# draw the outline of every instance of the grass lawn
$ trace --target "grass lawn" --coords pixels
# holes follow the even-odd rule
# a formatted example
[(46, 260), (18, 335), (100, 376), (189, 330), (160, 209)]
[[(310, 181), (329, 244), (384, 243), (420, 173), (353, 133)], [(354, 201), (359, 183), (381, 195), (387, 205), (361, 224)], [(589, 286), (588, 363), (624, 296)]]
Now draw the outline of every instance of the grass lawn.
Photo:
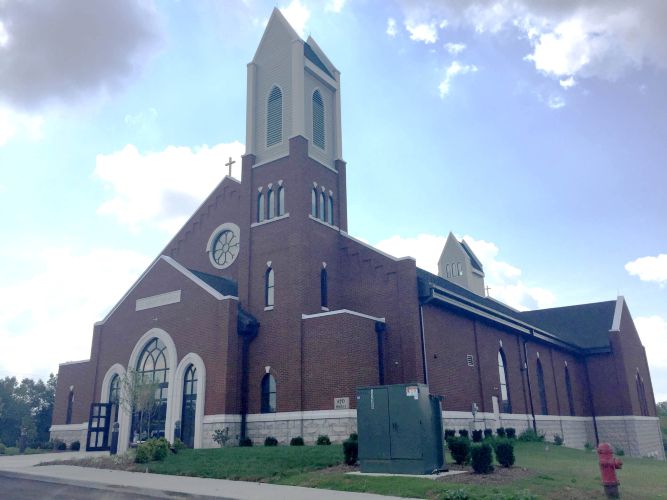
[[(486, 477), (478, 476), (481, 484), (464, 484), (453, 479), (435, 481), (416, 478), (390, 477), (358, 477), (346, 475), (343, 470), (325, 469), (342, 463), (342, 449), (341, 445), (293, 447), (286, 446), (195, 450), (184, 450), (162, 462), (152, 462), (147, 466), (150, 472), (169, 474), (256, 481), (350, 491), (367, 492), (434, 499), (461, 498), (525, 499), (530, 498), (576, 499), (603, 498), (596, 453), (576, 450), (539, 443), (526, 443), (516, 442), (516, 468), (525, 469), (512, 483), (495, 482), (503, 471)], [(624, 464), (619, 473), (623, 498), (652, 499), (667, 498), (667, 463), (652, 460), (622, 457)], [(467, 495), (454, 496), (454, 492)]]

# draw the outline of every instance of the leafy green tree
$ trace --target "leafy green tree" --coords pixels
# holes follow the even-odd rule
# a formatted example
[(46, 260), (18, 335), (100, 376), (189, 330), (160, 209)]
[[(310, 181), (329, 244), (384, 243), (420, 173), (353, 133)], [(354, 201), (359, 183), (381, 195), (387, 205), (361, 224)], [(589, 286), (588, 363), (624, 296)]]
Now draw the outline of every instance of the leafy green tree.
[(667, 417), (667, 400), (663, 402), (657, 403), (656, 408), (657, 408), (657, 412), (659, 416), (663, 416)]

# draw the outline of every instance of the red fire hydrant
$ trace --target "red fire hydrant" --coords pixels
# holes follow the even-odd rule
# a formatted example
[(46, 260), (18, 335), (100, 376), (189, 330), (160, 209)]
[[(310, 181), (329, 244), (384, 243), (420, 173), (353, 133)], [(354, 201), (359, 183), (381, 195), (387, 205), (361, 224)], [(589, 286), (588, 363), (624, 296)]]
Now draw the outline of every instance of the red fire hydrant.
[(610, 498), (619, 498), (619, 482), (616, 475), (616, 469), (620, 469), (622, 466), (622, 461), (613, 457), (613, 450), (610, 444), (606, 443), (602, 443), (597, 447), (597, 451), (599, 458), (599, 464), (601, 475), (601, 480), (606, 496)]

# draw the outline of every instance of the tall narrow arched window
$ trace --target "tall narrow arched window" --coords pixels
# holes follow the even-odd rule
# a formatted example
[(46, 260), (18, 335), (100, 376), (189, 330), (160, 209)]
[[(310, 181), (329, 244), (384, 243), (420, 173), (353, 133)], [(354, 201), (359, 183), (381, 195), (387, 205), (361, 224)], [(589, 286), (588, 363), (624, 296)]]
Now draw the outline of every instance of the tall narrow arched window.
[(452, 276), (451, 273), (451, 269), (450, 264), (446, 264), (446, 277), (448, 277), (448, 278)]
[(324, 192), (321, 192), (319, 198), (319, 218), (323, 221), (325, 221), (325, 219), (326, 196)]
[(114, 374), (112, 378), (109, 387), (108, 403), (118, 404), (120, 399), (120, 378), (118, 374)]
[(501, 413), (511, 413), (512, 411), (506, 366), (506, 358), (503, 349), (501, 348), (498, 353), (499, 386), (499, 392), (501, 404)]
[(540, 402), (541, 414), (546, 415), (548, 414), (548, 408), (546, 392), (544, 379), (544, 375), (542, 365), (540, 359), (538, 358), (536, 366), (538, 387), (539, 395)]
[(282, 142), (282, 91), (276, 86), (274, 86), (269, 94), (267, 110), (267, 147), (277, 144)]
[(274, 271), (270, 266), (265, 273), (265, 307), (272, 307), (274, 304)]
[(181, 418), (181, 439), (187, 446), (192, 448), (194, 445), (195, 421), (197, 397), (197, 377), (196, 368), (191, 363), (185, 372), (183, 383), (182, 405)]
[(325, 149), (325, 136), (324, 113), (324, 106), (322, 97), (319, 90), (315, 90), (312, 97), (313, 119), (313, 143), (321, 149)]
[(328, 223), (332, 225), (334, 224), (334, 203), (333, 196), (330, 195), (328, 198), (327, 220)]
[(317, 217), (317, 199), (318, 201), (317, 195), (317, 191), (315, 187), (311, 192), (311, 214), (313, 217)]
[(264, 198), (264, 194), (260, 192), (258, 195), (257, 200), (257, 222), (261, 222), (264, 221), (265, 217)]
[(280, 216), (284, 215), (285, 211), (285, 191), (283, 186), (278, 187), (277, 204), (277, 215)]
[(276, 412), (277, 405), (276, 396), (276, 382), (274, 377), (270, 374), (266, 374), (262, 379), (261, 386), (261, 413), (272, 413)]
[(459, 276), (463, 276), (462, 262), (458, 262), (457, 265), (458, 272), (457, 275)]
[(575, 410), (573, 394), (570, 376), (568, 368), (566, 364), (564, 371), (565, 383), (568, 403), (569, 411), (571, 416), (575, 416)]
[(327, 271), (324, 267), (321, 271), (320, 276), (321, 300), (321, 307), (325, 308), (328, 307), (328, 278)]
[(267, 193), (267, 201), (268, 215), (268, 219), (271, 219), (275, 217), (275, 197), (273, 189), (269, 189)]
[(73, 387), (71, 387), (68, 396), (67, 406), (66, 417), (66, 424), (71, 424), (72, 420), (73, 404), (74, 396), (74, 392)]
[(640, 410), (642, 416), (649, 416), (649, 414), (647, 402), (645, 389), (643, 381), (638, 372), (636, 374), (636, 383), (638, 395)]
[(142, 404), (133, 409), (132, 423), (133, 440), (164, 436), (165, 428), (168, 388), (168, 376), (169, 368), (166, 356), (166, 346), (159, 338), (152, 338), (145, 346), (138, 360), (136, 367), (136, 378), (133, 382)]

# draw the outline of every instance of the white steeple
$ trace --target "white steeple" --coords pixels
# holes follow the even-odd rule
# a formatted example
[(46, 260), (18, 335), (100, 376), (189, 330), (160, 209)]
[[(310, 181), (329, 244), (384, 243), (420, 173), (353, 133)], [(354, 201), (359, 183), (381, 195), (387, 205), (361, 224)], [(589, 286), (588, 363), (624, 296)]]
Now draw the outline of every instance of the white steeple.
[(438, 263), (438, 275), (481, 296), (485, 296), (484, 275), (483, 266), (472, 250), (463, 239), (460, 243), (450, 231)]

